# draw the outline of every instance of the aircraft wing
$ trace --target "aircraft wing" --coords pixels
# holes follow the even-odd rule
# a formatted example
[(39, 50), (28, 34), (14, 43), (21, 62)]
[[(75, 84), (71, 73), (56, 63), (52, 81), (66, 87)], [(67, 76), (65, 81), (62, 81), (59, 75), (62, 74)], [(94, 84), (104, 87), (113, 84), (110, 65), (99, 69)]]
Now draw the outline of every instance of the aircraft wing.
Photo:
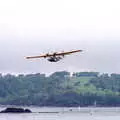
[(54, 54), (57, 55), (54, 53), (50, 54), (46, 54), (37, 56), (30, 56), (26, 57), (26, 59), (39, 58), (44, 58), (54, 56)]
[(39, 56), (30, 56), (26, 57), (26, 59), (39, 58), (47, 57), (47, 55), (41, 55)]
[(47, 54), (36, 56), (32, 56), (26, 57), (26, 59), (39, 58), (44, 58), (53, 56), (57, 56), (64, 55), (62, 56), (67, 55), (78, 52), (82, 52), (82, 50), (73, 50), (75, 51), (63, 52), (57, 53)]
[(82, 52), (82, 50), (75, 50), (74, 51), (64, 52), (54, 54), (59, 56), (60, 55), (67, 55), (78, 52)]

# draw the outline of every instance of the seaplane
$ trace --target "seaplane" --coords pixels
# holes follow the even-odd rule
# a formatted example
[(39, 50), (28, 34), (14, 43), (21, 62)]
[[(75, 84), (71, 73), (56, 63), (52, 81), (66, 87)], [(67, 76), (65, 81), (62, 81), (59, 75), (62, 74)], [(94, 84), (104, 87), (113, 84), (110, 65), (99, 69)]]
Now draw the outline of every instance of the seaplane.
[(57, 62), (64, 58), (67, 54), (68, 55), (79, 52), (82, 52), (84, 50), (71, 50), (73, 51), (61, 52), (56, 52), (52, 53), (48, 54), (50, 53), (44, 54), (42, 54), (38, 56), (27, 56), (26, 59), (34, 59), (41, 58), (45, 58), (50, 62)]

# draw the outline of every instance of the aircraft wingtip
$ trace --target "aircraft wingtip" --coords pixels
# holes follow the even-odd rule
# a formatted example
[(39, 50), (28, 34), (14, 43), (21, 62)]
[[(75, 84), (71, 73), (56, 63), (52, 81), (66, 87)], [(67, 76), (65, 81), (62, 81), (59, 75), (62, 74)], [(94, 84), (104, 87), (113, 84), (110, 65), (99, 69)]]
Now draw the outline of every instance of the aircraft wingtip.
[(29, 57), (25, 57), (25, 59), (29, 59)]

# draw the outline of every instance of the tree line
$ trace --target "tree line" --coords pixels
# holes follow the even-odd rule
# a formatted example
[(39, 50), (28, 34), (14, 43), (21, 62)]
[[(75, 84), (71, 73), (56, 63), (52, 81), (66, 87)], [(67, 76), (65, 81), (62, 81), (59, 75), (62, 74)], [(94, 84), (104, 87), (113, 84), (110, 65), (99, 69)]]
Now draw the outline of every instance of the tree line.
[(26, 74), (28, 75), (21, 74), (17, 75), (17, 76), (9, 74), (5, 75), (0, 74), (0, 104), (7, 105), (27, 105), (48, 106), (120, 106), (120, 74), (109, 74), (111, 75), (104, 73), (105, 74), (101, 74), (98, 72), (75, 72), (71, 75), (69, 72), (65, 71), (60, 71), (62, 72), (56, 72), (50, 75), (51, 76), (47, 76), (44, 74), (37, 73), (35, 74)]

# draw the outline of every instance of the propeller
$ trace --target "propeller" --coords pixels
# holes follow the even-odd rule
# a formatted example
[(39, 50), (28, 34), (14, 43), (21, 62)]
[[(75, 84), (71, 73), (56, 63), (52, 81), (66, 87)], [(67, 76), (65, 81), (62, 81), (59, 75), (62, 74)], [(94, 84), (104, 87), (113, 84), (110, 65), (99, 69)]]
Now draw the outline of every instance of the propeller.
[(45, 58), (49, 56), (49, 53), (48, 53), (43, 57)]

